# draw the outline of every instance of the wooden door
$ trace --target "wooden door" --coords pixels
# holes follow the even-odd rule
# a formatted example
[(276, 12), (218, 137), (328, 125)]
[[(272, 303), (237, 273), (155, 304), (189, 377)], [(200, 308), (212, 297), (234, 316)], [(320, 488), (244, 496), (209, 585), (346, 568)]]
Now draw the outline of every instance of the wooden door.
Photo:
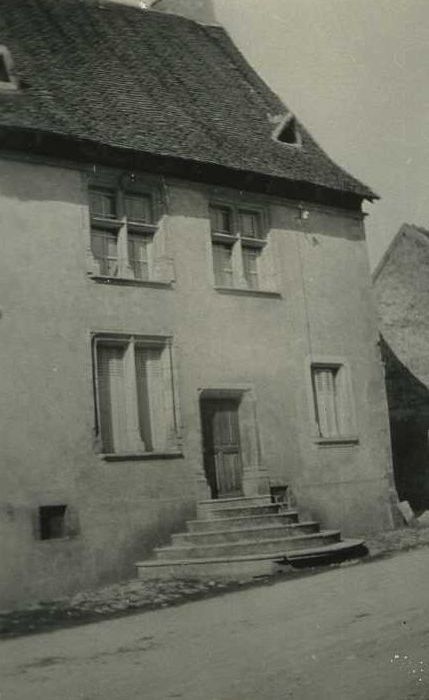
[(242, 466), (240, 450), (240, 442), (238, 412), (238, 402), (230, 399), (208, 399), (201, 402), (201, 410), (203, 437), (204, 467), (213, 498), (229, 497), (242, 495)]

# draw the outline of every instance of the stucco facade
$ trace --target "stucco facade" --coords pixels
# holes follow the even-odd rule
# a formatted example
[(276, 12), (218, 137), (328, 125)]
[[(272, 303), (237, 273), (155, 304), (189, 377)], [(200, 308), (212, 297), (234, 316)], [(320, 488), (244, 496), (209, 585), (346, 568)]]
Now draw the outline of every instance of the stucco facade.
[[(203, 392), (234, 390), (246, 397), (242, 442), (251, 454), (246, 490), (256, 493), (270, 485), (289, 484), (301, 510), (349, 534), (363, 534), (391, 526), (392, 479), (386, 401), (362, 216), (360, 212), (303, 202), (305, 207), (289, 200), (137, 172), (138, 179), (159, 191), (163, 270), (163, 282), (105, 281), (92, 278), (88, 186), (94, 170), (87, 166), (5, 154), (0, 163), (2, 230), (0, 281), (2, 356), (0, 379), (1, 424), (0, 463), (2, 577), (0, 595), (3, 607), (34, 599), (44, 599), (132, 574), (134, 561), (150, 555), (154, 546), (163, 542), (193, 514), (198, 499), (210, 497), (202, 455), (200, 398)], [(97, 438), (92, 340), (95, 334), (126, 334), (171, 339), (177, 439), (174, 450), (164, 454), (102, 456)], [(264, 271), (266, 290), (217, 289), (213, 274), (209, 206), (213, 200), (262, 208), (267, 217)], [(346, 367), (350, 432), (346, 439), (323, 439), (317, 431), (311, 375), (311, 363), (338, 363)], [(67, 504), (70, 520), (68, 537), (42, 540), (36, 535), (39, 507), (52, 504)]]

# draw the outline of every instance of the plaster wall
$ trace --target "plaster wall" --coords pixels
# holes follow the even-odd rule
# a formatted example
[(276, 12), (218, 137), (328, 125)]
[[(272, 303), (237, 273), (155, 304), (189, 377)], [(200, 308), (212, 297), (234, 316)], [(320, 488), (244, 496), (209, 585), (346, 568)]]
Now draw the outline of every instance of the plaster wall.
[[(3, 573), (0, 600), (4, 607), (36, 599), (45, 599), (132, 574), (134, 561), (145, 557), (193, 514), (203, 475), (198, 391), (238, 385), (250, 386), (255, 396), (263, 459), (273, 484), (291, 484), (301, 509), (348, 534), (359, 534), (390, 526), (391, 472), (386, 404), (362, 222), (354, 215), (309, 207), (310, 218), (303, 222), (295, 205), (229, 192), (227, 196), (268, 205), (270, 212), (269, 246), (277, 295), (220, 293), (213, 286), (208, 200), (223, 194), (188, 182), (166, 182), (166, 246), (174, 264), (175, 278), (170, 288), (98, 283), (88, 277), (89, 222), (85, 174), (76, 169), (3, 159), (0, 163), (0, 197), (2, 252), (0, 257), (1, 357), (0, 386), (0, 547)], [(98, 331), (172, 336), (180, 411), (182, 455), (173, 459), (105, 461), (95, 450), (91, 334)], [(312, 406), (310, 371), (311, 358), (339, 356), (349, 364), (356, 424), (356, 440), (353, 444), (323, 445), (317, 444)], [(34, 534), (38, 506), (66, 503), (74, 514), (77, 536), (64, 540), (36, 540)]]

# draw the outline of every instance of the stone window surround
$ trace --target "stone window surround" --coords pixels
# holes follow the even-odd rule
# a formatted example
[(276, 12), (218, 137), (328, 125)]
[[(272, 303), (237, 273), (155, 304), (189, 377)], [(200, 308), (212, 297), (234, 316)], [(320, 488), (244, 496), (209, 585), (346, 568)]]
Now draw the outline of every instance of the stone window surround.
[[(349, 446), (358, 445), (360, 441), (357, 429), (357, 423), (351, 369), (348, 359), (344, 356), (315, 354), (306, 358), (305, 365), (305, 371), (310, 423), (310, 435), (313, 443), (321, 447)], [(344, 401), (346, 402), (348, 415), (347, 420), (348, 427), (347, 434), (329, 437), (325, 437), (321, 436), (316, 412), (315, 401), (315, 396), (313, 382), (313, 367), (340, 367), (344, 373)]]
[[(199, 405), (202, 399), (236, 399), (238, 403), (238, 408), (241, 454), (243, 469), (243, 490), (244, 496), (266, 495), (270, 493), (268, 472), (263, 466), (263, 459), (260, 434), (257, 413), (257, 403), (254, 386), (250, 384), (219, 384), (198, 389), (198, 399)], [(201, 471), (197, 476), (197, 483), (199, 500), (211, 499), (210, 491), (204, 470), (202, 457), (201, 460)], [(201, 448), (202, 450), (202, 427), (200, 423)]]
[[(254, 201), (250, 193), (245, 196), (235, 196), (230, 192), (208, 192), (208, 217), (211, 240), (210, 253), (210, 268), (213, 286), (216, 292), (222, 294), (275, 298), (281, 298), (281, 294), (276, 288), (275, 284), (274, 263), (270, 238), (270, 219), (268, 205), (258, 200)], [(238, 216), (240, 210), (257, 213), (260, 218), (262, 233), (260, 238), (243, 239), (249, 246), (260, 249), (260, 254), (258, 264), (258, 274), (260, 285), (258, 289), (249, 288), (244, 278), (241, 246), (242, 245), (238, 222)], [(232, 247), (232, 262), (234, 273), (234, 286), (224, 286), (216, 284), (213, 262), (212, 244), (224, 242)], [(233, 229), (233, 235), (225, 235), (212, 232), (211, 226), (210, 207), (227, 208), (231, 213)]]
[[(93, 281), (104, 284), (143, 286), (158, 288), (170, 288), (175, 280), (173, 259), (168, 254), (168, 233), (165, 220), (166, 207), (162, 180), (153, 176), (137, 174), (130, 171), (120, 171), (95, 165), (92, 173), (83, 173), (84, 183), (84, 193), (88, 215), (86, 252), (88, 277)], [(124, 215), (123, 198), (125, 193), (147, 196), (151, 198), (153, 213), (153, 223), (147, 224), (132, 222), (130, 227), (133, 232), (151, 236), (151, 273), (149, 279), (139, 279), (135, 277), (128, 262), (127, 236), (128, 230), (128, 223)], [(119, 276), (103, 275), (99, 273), (98, 264), (93, 254), (92, 247), (91, 233), (93, 222), (103, 228), (115, 231), (118, 238), (118, 255), (122, 260)], [(116, 219), (110, 218), (91, 217), (89, 195), (91, 188), (109, 189), (115, 192), (118, 215)]]
[[(94, 447), (99, 457), (105, 461), (135, 461), (168, 460), (179, 458), (183, 458), (182, 439), (180, 419), (180, 411), (178, 393), (178, 375), (174, 351), (172, 336), (164, 335), (145, 335), (141, 333), (132, 333), (97, 331), (91, 333), (92, 368), (94, 411), (94, 424), (93, 433), (95, 437)], [(171, 395), (173, 411), (173, 423), (172, 428), (174, 433), (165, 448), (146, 452), (136, 450), (132, 451), (107, 453), (102, 451), (100, 419), (100, 411), (97, 368), (97, 343), (108, 343), (124, 345), (136, 341), (146, 345), (150, 348), (159, 347), (165, 354), (164, 359), (169, 368), (171, 383)]]

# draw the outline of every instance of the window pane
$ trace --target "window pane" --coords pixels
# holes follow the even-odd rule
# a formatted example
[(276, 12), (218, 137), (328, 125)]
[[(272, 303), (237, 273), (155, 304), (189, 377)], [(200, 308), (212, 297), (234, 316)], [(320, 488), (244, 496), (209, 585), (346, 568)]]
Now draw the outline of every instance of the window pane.
[(247, 246), (243, 246), (242, 249), (243, 269), (244, 277), (248, 287), (251, 289), (259, 289), (258, 270), (258, 258), (260, 253), (259, 249), (252, 248)]
[(116, 207), (115, 194), (112, 190), (104, 189), (91, 189), (89, 193), (90, 203), (90, 209), (91, 215), (104, 218), (116, 218)]
[(99, 344), (97, 350), (97, 369), (100, 428), (103, 452), (117, 452), (126, 446), (127, 435), (126, 430), (126, 409), (124, 371), (125, 348), (123, 346), (105, 345)]
[(337, 379), (338, 371), (338, 367), (321, 367), (319, 368), (313, 368), (313, 384), (315, 396), (315, 404), (317, 419), (321, 437), (339, 437), (338, 408)]
[(153, 216), (152, 201), (150, 195), (136, 194), (126, 194), (124, 199), (125, 213), (128, 219), (132, 221), (140, 222), (149, 224), (153, 222)]
[(151, 412), (149, 392), (149, 377), (148, 377), (150, 366), (152, 349), (135, 346), (136, 379), (138, 408), (138, 414), (140, 434), (145, 446), (145, 452), (153, 451), (151, 421)]
[(216, 207), (212, 206), (210, 209), (210, 213), (211, 229), (213, 233), (222, 233), (232, 235), (233, 233), (231, 211), (226, 207)]
[(240, 233), (242, 237), (253, 238), (262, 238), (261, 224), (260, 216), (258, 212), (244, 211), (240, 211), (239, 215), (240, 225)]
[(151, 238), (147, 236), (128, 234), (128, 257), (130, 266), (133, 271), (134, 279), (149, 280), (149, 251), (151, 243)]
[(212, 243), (213, 257), (215, 284), (219, 286), (226, 286), (233, 287), (232, 255), (232, 250), (231, 246), (217, 243)]
[(96, 228), (91, 230), (91, 244), (92, 252), (99, 265), (99, 274), (113, 277), (118, 275), (118, 260), (117, 239), (117, 235), (110, 231)]

